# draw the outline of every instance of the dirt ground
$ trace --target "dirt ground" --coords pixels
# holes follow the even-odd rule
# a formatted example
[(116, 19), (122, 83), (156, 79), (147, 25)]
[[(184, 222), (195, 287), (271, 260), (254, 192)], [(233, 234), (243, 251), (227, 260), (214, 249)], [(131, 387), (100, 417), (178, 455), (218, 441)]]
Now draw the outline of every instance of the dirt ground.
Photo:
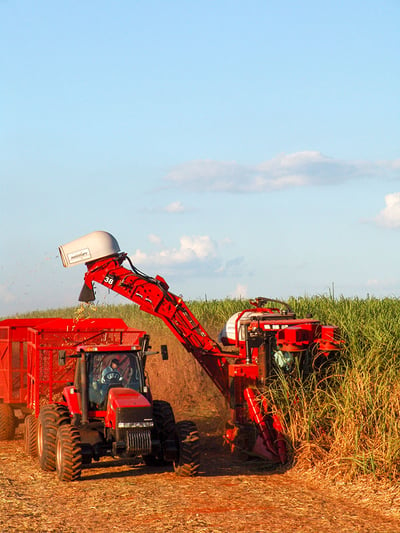
[(223, 448), (220, 436), (210, 428), (210, 424), (200, 420), (197, 424), (202, 432), (203, 458), (200, 476), (195, 478), (179, 478), (168, 468), (151, 468), (136, 464), (107, 459), (83, 469), (81, 480), (73, 483), (60, 483), (54, 473), (41, 472), (36, 461), (24, 454), (22, 436), (19, 430), (15, 441), (0, 443), (0, 532), (38, 531), (43, 532), (155, 532), (273, 532), (400, 532), (400, 503), (396, 492), (363, 486), (336, 485), (317, 479), (314, 475), (293, 469), (285, 471), (272, 471), (259, 462), (244, 462), (234, 458)]

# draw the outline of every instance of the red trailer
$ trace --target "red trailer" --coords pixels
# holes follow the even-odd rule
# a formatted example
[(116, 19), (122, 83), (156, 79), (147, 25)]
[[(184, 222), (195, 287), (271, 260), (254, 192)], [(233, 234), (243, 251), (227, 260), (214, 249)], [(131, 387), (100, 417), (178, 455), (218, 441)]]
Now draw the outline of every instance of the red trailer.
[(61, 351), (70, 356), (80, 344), (90, 345), (111, 343), (120, 344), (124, 341), (132, 342), (133, 337), (138, 338), (139, 331), (129, 329), (122, 319), (91, 319), (79, 320), (56, 318), (29, 318), (27, 319), (9, 319), (0, 321), (0, 440), (9, 440), (14, 438), (16, 427), (31, 413), (38, 417), (40, 405), (52, 403), (61, 397), (62, 390), (66, 383), (73, 381), (75, 363), (71, 358), (64, 367), (58, 366), (58, 356)]
[(14, 438), (15, 430), (17, 426), (25, 417), (28, 412), (27, 407), (27, 370), (28, 366), (27, 357), (27, 345), (28, 329), (36, 326), (40, 327), (50, 320), (41, 318), (39, 319), (14, 319), (4, 320), (0, 322), (0, 440), (9, 440)]

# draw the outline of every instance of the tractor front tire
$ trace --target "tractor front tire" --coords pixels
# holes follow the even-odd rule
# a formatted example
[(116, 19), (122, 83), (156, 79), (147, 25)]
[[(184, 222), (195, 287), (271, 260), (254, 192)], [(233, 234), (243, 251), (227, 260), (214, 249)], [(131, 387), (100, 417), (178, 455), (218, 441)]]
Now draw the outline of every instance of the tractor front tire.
[(156, 435), (159, 439), (161, 444), (161, 453), (157, 455), (147, 455), (142, 457), (147, 466), (164, 466), (172, 463), (172, 461), (164, 459), (165, 446), (168, 441), (174, 442), (175, 438), (175, 419), (172, 407), (168, 402), (161, 400), (153, 400), (153, 415), (155, 426)]
[(24, 447), (25, 451), (29, 456), (33, 457), (37, 457), (38, 453), (38, 440), (37, 435), (38, 425), (36, 417), (32, 413), (25, 418), (24, 427)]
[(59, 426), (57, 433), (56, 448), (56, 468), (57, 476), (60, 481), (75, 481), (79, 479), (81, 475), (82, 465), (82, 456), (80, 436), (79, 432), (77, 428), (68, 424)]
[(43, 407), (40, 411), (38, 419), (37, 438), (37, 443), (39, 462), (43, 471), (54, 471), (56, 467), (56, 442), (57, 430), (59, 426), (69, 423), (69, 417), (67, 409), (61, 405), (51, 404)]
[(177, 458), (174, 462), (174, 469), (176, 474), (183, 477), (194, 476), (198, 475), (200, 467), (200, 437), (196, 425), (190, 421), (181, 421), (176, 424), (176, 436), (178, 443), (178, 454)]
[(16, 420), (13, 409), (10, 404), (2, 403), (0, 405), (0, 440), (10, 440), (14, 439), (16, 426)]
[(153, 400), (153, 413), (158, 432), (161, 440), (165, 440), (169, 438), (174, 435), (175, 429), (175, 419), (172, 407), (168, 402), (161, 400)]

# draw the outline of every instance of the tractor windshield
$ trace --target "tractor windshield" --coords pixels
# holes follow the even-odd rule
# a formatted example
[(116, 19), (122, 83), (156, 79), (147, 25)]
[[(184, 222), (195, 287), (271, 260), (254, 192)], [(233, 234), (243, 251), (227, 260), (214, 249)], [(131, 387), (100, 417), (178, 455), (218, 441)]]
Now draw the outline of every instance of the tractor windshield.
[(88, 362), (89, 409), (93, 410), (105, 408), (104, 403), (106, 402), (109, 388), (116, 386), (133, 389), (142, 393), (144, 383), (141, 369), (140, 360), (135, 352), (92, 352)]

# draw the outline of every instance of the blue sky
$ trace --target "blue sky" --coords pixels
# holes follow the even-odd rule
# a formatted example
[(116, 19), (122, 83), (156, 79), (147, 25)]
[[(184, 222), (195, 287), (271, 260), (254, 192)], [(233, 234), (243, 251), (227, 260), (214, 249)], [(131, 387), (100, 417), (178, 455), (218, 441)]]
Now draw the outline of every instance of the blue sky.
[[(174, 293), (190, 299), (268, 296), (280, 298), (328, 293), (334, 283), (335, 293), (347, 296), (398, 296), (400, 292), (400, 74), (400, 5), (397, 0), (295, 1), (182, 1), (55, 1), (0, 0), (0, 165), (2, 192), (0, 254), (0, 316), (76, 304), (85, 268), (63, 269), (57, 247), (95, 230), (110, 231), (139, 268), (150, 275), (163, 274)], [(100, 302), (115, 303), (116, 296), (99, 292)]]

